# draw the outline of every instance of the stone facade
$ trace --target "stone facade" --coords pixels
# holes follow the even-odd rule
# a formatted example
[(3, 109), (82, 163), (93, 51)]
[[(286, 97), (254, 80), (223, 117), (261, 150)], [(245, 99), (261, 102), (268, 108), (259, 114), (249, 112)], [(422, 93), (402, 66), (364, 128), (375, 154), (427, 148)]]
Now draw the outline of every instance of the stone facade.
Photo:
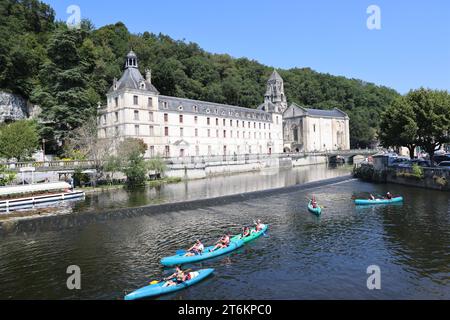
[(25, 99), (17, 95), (12, 94), (3, 92), (0, 92), (0, 123), (21, 120), (28, 118), (28, 105)]
[(350, 142), (349, 119), (347, 114), (338, 109), (326, 110), (311, 109), (302, 107), (294, 103), (283, 113), (284, 124), (283, 128), (284, 142), (284, 151), (293, 152), (310, 152), (325, 151), (350, 150)]
[(165, 157), (183, 157), (256, 154), (273, 154), (288, 151), (304, 151), (345, 150), (350, 149), (349, 128), (349, 117), (340, 110), (324, 110), (308, 109), (292, 104), (289, 108), (284, 90), (284, 83), (277, 71), (273, 72), (268, 81), (263, 103), (255, 109), (161, 95), (151, 82), (151, 72), (147, 69), (145, 79), (138, 69), (138, 58), (132, 50), (126, 57), (125, 70), (120, 80), (114, 79), (112, 86), (107, 94), (107, 105), (98, 109), (99, 137), (116, 137), (118, 141), (125, 138), (135, 138), (142, 139), (148, 147), (146, 158), (158, 155)]
[[(267, 111), (262, 107), (258, 109), (251, 109), (234, 106), (160, 95), (157, 89), (151, 84), (151, 72), (147, 70), (145, 79), (139, 71), (137, 56), (131, 51), (126, 58), (125, 70), (120, 80), (114, 80), (113, 85), (107, 94), (107, 106), (99, 109), (99, 137), (135, 138), (142, 139), (148, 147), (146, 157), (152, 157), (158, 155), (166, 157), (178, 157), (283, 153), (283, 136), (282, 101), (271, 101), (266, 98), (265, 104)], [(279, 85), (277, 80), (273, 85)]]

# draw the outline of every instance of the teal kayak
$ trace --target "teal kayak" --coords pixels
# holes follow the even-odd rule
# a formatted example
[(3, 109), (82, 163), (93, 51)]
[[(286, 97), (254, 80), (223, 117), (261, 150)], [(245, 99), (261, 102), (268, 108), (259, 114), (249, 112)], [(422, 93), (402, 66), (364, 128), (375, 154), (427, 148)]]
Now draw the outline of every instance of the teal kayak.
[(318, 216), (321, 215), (322, 210), (319, 205), (317, 208), (313, 208), (312, 203), (312, 201), (310, 201), (308, 205), (308, 210), (312, 213)]
[(373, 200), (365, 199), (359, 199), (355, 200), (355, 204), (358, 205), (364, 205), (383, 204), (387, 204), (398, 203), (403, 202), (403, 197), (395, 197), (397, 198), (387, 199), (377, 199)]
[(162, 295), (181, 290), (193, 285), (201, 281), (213, 273), (215, 269), (204, 269), (196, 272), (190, 272), (191, 279), (179, 284), (172, 286), (168, 287), (164, 287), (165, 281), (160, 282), (156, 284), (150, 285), (139, 289), (129, 294), (124, 297), (125, 300), (134, 300), (151, 297)]
[(202, 254), (197, 255), (193, 256), (185, 256), (185, 253), (180, 254), (172, 256), (162, 258), (160, 262), (165, 266), (172, 266), (179, 265), (196, 262), (216, 257), (233, 251), (243, 246), (244, 242), (240, 240), (232, 242), (230, 238), (230, 244), (227, 248), (218, 249), (212, 252), (209, 251), (215, 246), (206, 247)]
[(250, 242), (260, 237), (264, 234), (265, 234), (268, 229), (268, 225), (264, 225), (263, 229), (258, 232), (257, 233), (255, 228), (251, 229), (251, 235), (247, 237), (244, 238), (243, 239), (241, 234), (237, 235), (232, 238), (231, 239), (232, 243), (234, 241), (242, 240), (244, 243), (245, 244)]

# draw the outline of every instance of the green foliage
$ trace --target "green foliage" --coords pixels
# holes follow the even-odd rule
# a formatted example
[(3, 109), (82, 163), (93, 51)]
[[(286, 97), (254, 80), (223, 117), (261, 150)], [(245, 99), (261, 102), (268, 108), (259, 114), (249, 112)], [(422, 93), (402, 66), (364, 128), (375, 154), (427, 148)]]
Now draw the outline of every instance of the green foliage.
[(4, 165), (0, 164), (0, 186), (6, 186), (13, 182), (16, 176), (16, 173), (13, 171), (9, 169)]
[[(139, 55), (141, 72), (148, 67), (153, 70), (153, 83), (162, 94), (255, 108), (262, 103), (267, 81), (273, 68), (245, 58), (233, 58), (225, 54), (212, 54), (203, 50), (197, 44), (174, 40), (165, 35), (146, 32), (142, 34), (131, 34), (125, 25), (120, 22), (94, 29), (88, 21), (84, 21), (80, 30), (70, 30), (62, 23), (55, 23), (53, 9), (36, 0), (0, 0), (0, 12), (3, 18), (0, 23), (0, 88), (19, 93), (43, 108), (41, 135), (48, 141), (47, 150), (61, 152), (67, 132), (81, 126), (86, 119), (96, 113), (97, 101), (105, 101), (105, 94), (110, 87), (114, 77), (120, 77), (125, 54), (132, 48)], [(381, 114), (399, 94), (394, 90), (361, 81), (319, 73), (307, 68), (295, 68), (288, 70), (278, 70), (285, 81), (286, 94), (290, 102), (322, 109), (339, 108), (349, 114), (350, 118), (352, 147), (370, 147), (375, 140)]]
[(446, 91), (440, 91), (421, 88), (420, 89), (411, 91), (404, 97), (395, 100), (382, 117), (380, 128), (380, 139), (385, 147), (393, 146), (397, 147), (404, 146), (409, 147), (411, 155), (416, 145), (422, 147), (430, 156), (432, 161), (435, 151), (439, 150), (443, 144), (450, 142), (449, 131), (450, 133), (450, 94)]
[(153, 171), (154, 171), (158, 174), (159, 174), (163, 175), (167, 170), (167, 165), (165, 161), (161, 158), (160, 157), (156, 157), (147, 161), (147, 166), (148, 170)]
[(127, 179), (127, 185), (130, 187), (140, 186), (144, 185), (147, 178), (147, 174), (148, 170), (147, 165), (145, 161), (144, 156), (146, 150), (146, 146), (144, 142), (140, 139), (136, 139), (128, 138), (121, 142), (118, 148), (118, 156), (122, 164), (121, 167), (121, 171), (126, 175)]
[(412, 173), (415, 177), (420, 178), (420, 179), (424, 177), (424, 173), (423, 168), (416, 164), (415, 163), (412, 167)]
[(0, 127), (0, 157), (8, 160), (12, 159), (16, 159), (17, 161), (21, 161), (32, 155), (37, 149), (39, 141), (39, 136), (37, 131), (35, 122), (24, 120), (19, 121), (4, 125)]

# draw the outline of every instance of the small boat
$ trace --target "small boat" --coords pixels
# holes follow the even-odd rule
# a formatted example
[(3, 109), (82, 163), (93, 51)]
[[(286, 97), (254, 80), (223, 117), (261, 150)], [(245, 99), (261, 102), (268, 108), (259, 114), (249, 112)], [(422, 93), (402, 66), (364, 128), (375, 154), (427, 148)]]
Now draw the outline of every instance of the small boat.
[(209, 251), (215, 247), (211, 246), (205, 248), (202, 254), (197, 255), (193, 256), (185, 256), (185, 252), (172, 256), (162, 258), (160, 262), (162, 265), (170, 267), (171, 266), (179, 265), (196, 262), (216, 257), (233, 251), (243, 246), (245, 242), (241, 240), (233, 241), (233, 243), (230, 239), (230, 243), (228, 247), (219, 249), (212, 252)]
[(390, 204), (403, 202), (403, 197), (394, 197), (396, 198), (388, 199), (377, 199), (373, 200), (367, 199), (356, 199), (355, 202), (356, 205), (365, 205), (384, 204)]
[(197, 283), (201, 281), (213, 273), (215, 269), (205, 269), (194, 272), (190, 272), (191, 279), (179, 284), (173, 286), (167, 287), (163, 287), (166, 281), (162, 281), (156, 284), (152, 284), (139, 289), (129, 294), (124, 297), (125, 300), (135, 300), (145, 298), (158, 296), (170, 293), (184, 289)]
[(231, 237), (231, 242), (241, 240), (245, 243), (244, 244), (248, 243), (262, 236), (268, 229), (268, 225), (264, 225), (263, 229), (258, 232), (254, 232), (257, 230), (255, 228), (251, 229), (251, 235), (247, 237), (244, 238), (243, 239), (241, 234), (237, 235), (232, 238)]
[(314, 208), (312, 204), (312, 201), (310, 201), (308, 205), (308, 210), (312, 213), (318, 216), (320, 216), (322, 211), (321, 207), (319, 206), (316, 207), (318, 208)]

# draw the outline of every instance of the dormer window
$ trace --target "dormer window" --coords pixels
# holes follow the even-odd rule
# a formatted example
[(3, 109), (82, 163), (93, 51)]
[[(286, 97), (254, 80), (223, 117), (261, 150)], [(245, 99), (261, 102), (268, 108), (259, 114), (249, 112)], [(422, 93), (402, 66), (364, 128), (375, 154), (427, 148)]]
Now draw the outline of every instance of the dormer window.
[(183, 111), (183, 106), (181, 105), (179, 105), (178, 109), (179, 111)]
[(193, 106), (194, 112), (198, 112), (198, 106), (194, 106), (194, 108)]
[(163, 108), (164, 109), (168, 109), (168, 102), (164, 101), (162, 102)]
[(140, 89), (143, 90), (146, 88), (145, 84), (146, 83), (142, 81), (140, 84)]
[(209, 108), (207, 110), (206, 108), (206, 113), (209, 114), (211, 112)]

